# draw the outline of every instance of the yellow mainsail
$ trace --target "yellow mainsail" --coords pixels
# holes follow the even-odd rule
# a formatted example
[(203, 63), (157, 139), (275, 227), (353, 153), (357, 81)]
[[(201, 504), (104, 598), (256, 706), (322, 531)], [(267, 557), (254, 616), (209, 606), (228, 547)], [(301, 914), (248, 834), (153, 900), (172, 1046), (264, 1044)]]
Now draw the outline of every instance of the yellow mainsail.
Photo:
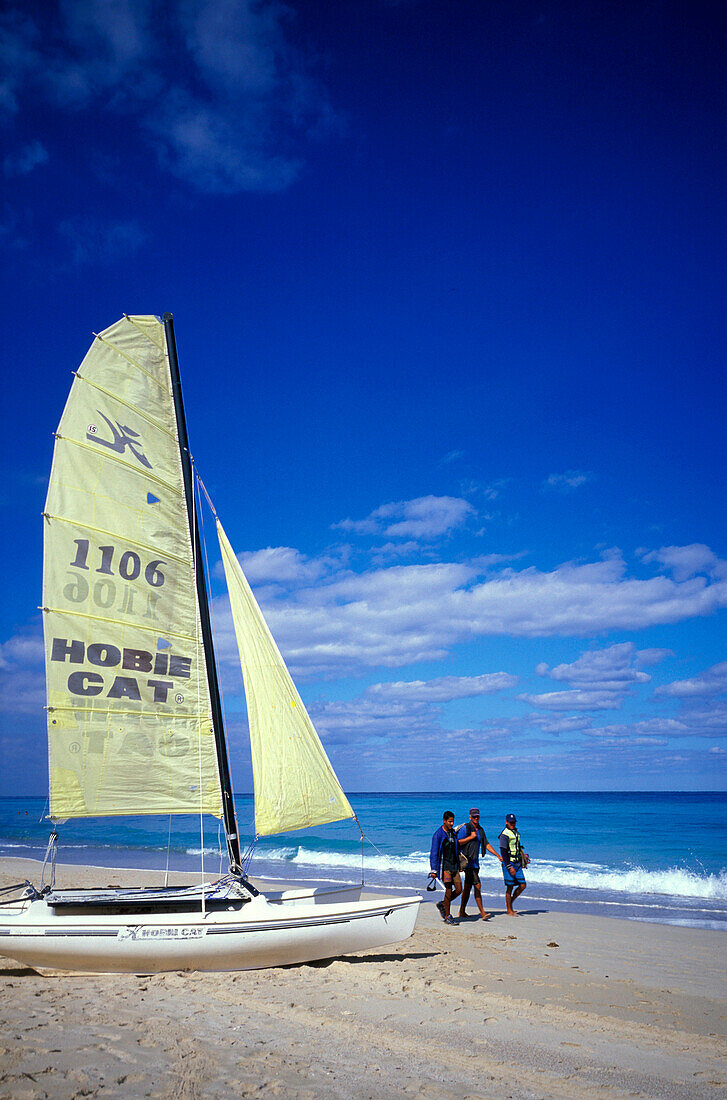
[(255, 826), (258, 835), (268, 835), (354, 817), (354, 813), (343, 791), (221, 524), (216, 521), (244, 680), (251, 743), (255, 797)]
[(45, 633), (51, 817), (58, 819), (81, 816), (205, 812), (220, 816), (221, 798), (195, 584), (194, 565), (164, 329), (156, 317), (136, 316), (122, 319), (97, 337), (77, 373), (58, 429), (45, 512), (43, 611)]

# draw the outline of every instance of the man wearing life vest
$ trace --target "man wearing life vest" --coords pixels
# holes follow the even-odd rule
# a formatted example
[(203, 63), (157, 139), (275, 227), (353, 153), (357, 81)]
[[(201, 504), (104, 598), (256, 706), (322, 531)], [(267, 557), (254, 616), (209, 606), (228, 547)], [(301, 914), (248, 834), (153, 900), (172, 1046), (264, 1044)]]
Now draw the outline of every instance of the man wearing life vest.
[(516, 818), (514, 814), (507, 814), (505, 827), (499, 838), (503, 874), (506, 891), (506, 906), (508, 915), (517, 915), (512, 904), (526, 888), (524, 869), (529, 863), (529, 857), (522, 848), (520, 836), (516, 828)]

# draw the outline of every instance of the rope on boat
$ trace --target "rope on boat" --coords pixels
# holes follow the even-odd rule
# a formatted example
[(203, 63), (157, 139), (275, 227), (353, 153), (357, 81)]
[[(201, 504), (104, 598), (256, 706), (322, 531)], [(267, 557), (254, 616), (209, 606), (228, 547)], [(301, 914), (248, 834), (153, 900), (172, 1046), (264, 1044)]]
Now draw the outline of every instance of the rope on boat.
[(222, 829), (222, 819), (219, 817), (218, 822), (217, 839), (219, 859), (219, 869), (218, 873), (221, 878), (224, 873), (223, 869), (224, 865), (224, 856), (221, 837)]
[(46, 888), (44, 883), (46, 867), (50, 858), (51, 863), (50, 872), (50, 882), (47, 889), (51, 892), (55, 887), (55, 877), (56, 859), (58, 843), (58, 832), (54, 829), (50, 834), (41, 872), (40, 889), (41, 894), (45, 892)]

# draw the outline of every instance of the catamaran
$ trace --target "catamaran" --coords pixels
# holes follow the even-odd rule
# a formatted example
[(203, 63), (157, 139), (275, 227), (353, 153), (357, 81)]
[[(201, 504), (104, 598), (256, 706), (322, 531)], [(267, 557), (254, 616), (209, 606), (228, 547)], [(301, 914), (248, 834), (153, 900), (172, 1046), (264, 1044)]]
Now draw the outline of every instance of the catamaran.
[[(188, 443), (172, 315), (126, 316), (97, 335), (76, 376), (58, 429), (44, 514), (43, 620), (45, 643), (49, 769), (49, 818), (56, 824), (68, 819), (129, 815), (214, 815), (224, 824), (229, 872), (213, 881), (187, 886), (81, 889), (55, 888), (55, 830), (49, 844), (50, 883), (24, 886), (0, 901), (0, 952), (37, 969), (151, 973), (168, 970), (243, 970), (315, 960), (399, 942), (413, 933), (421, 896), (365, 894), (361, 886), (338, 889), (303, 887), (263, 893), (248, 880), (236, 819), (199, 526), (199, 493)], [(355, 817), (222, 526), (215, 517), (243, 675), (252, 750), (256, 838)]]

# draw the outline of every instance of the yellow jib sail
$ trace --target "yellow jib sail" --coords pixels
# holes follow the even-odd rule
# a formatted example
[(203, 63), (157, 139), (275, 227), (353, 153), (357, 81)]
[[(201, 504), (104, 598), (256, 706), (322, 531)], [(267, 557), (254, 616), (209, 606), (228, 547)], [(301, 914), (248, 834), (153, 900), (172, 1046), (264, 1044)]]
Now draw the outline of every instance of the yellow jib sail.
[(350, 818), (354, 813), (343, 791), (221, 524), (216, 521), (244, 680), (250, 730), (255, 796), (255, 825), (258, 835), (267, 835)]
[(193, 558), (164, 330), (155, 317), (126, 317), (99, 334), (79, 369), (58, 430), (44, 518), (44, 618), (49, 739), (50, 815), (55, 818), (103, 815), (207, 812), (220, 816), (221, 799), (195, 585)]

